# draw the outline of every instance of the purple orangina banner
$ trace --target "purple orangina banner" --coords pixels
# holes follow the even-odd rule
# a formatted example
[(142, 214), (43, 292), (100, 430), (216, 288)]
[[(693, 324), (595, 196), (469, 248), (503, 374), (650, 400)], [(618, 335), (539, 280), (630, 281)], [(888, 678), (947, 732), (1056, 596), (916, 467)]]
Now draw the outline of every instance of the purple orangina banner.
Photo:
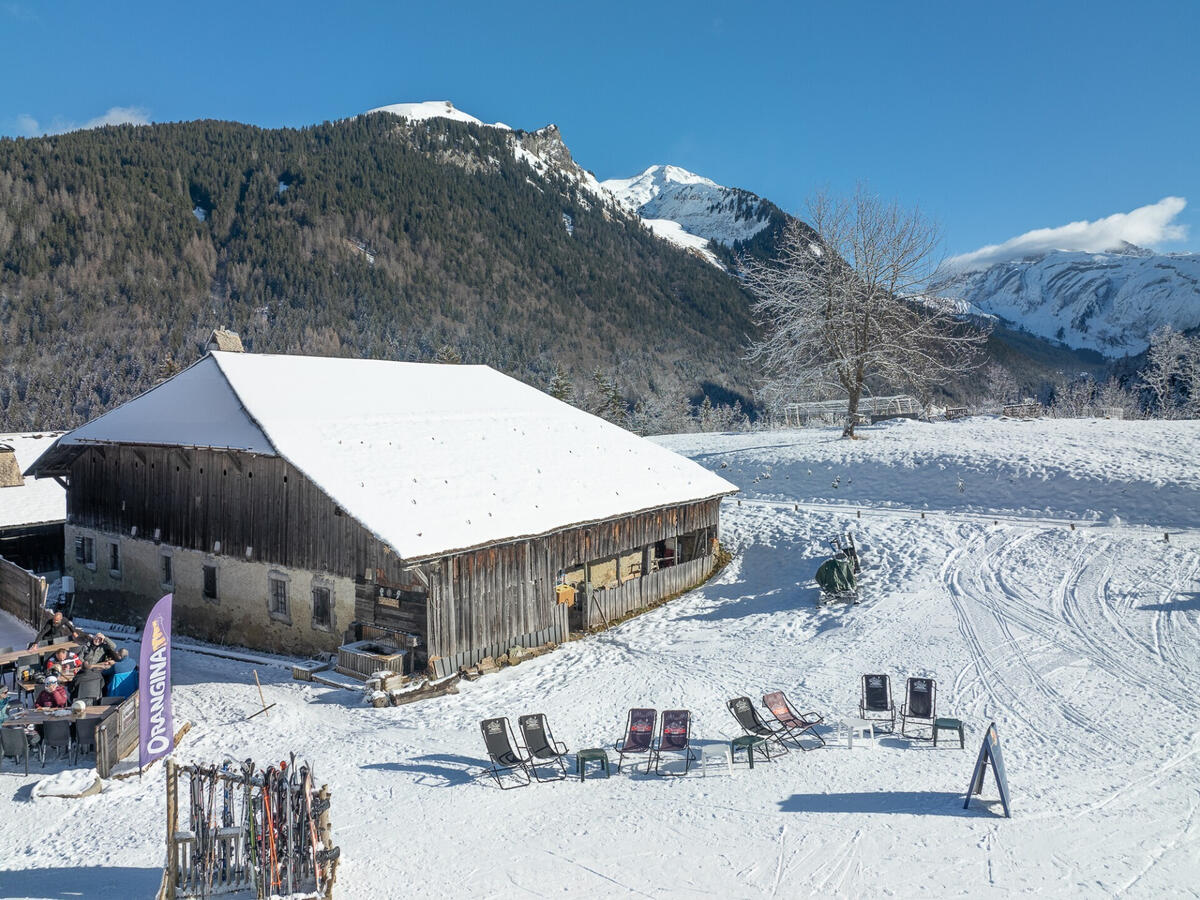
[(141, 642), (139, 669), (139, 766), (143, 767), (169, 753), (173, 748), (174, 733), (171, 706), (171, 623), (173, 594), (167, 594), (156, 603), (147, 620)]

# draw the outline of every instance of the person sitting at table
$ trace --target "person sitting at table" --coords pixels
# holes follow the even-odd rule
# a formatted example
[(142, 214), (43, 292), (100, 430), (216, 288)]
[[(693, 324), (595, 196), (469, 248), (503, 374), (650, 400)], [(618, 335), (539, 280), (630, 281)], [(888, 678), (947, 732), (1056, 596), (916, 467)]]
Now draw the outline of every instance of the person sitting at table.
[(115, 662), (120, 659), (120, 654), (113, 641), (101, 633), (97, 633), (88, 637), (79, 652), (82, 662), (88, 665), (97, 665), (109, 661)]
[(61, 677), (69, 674), (73, 675), (81, 665), (81, 660), (77, 654), (64, 648), (60, 648), (47, 658), (44, 664), (46, 674), (51, 674)]
[(71, 685), (71, 693), (73, 698), (97, 699), (103, 696), (105, 688), (104, 677), (101, 669), (84, 662), (82, 670), (74, 679)]
[(29, 649), (38, 649), (39, 644), (59, 638), (65, 637), (75, 640), (79, 638), (79, 633), (71, 621), (65, 617), (61, 611), (56, 611), (37, 634)]
[(107, 683), (105, 696), (116, 697), (129, 697), (138, 687), (138, 672), (137, 665), (133, 659), (129, 657), (127, 649), (121, 648), (120, 653), (120, 659), (103, 673)]
[(69, 698), (65, 687), (59, 684), (58, 678), (52, 675), (46, 678), (43, 689), (37, 696), (35, 700), (35, 708), (52, 708), (65, 709), (69, 704)]

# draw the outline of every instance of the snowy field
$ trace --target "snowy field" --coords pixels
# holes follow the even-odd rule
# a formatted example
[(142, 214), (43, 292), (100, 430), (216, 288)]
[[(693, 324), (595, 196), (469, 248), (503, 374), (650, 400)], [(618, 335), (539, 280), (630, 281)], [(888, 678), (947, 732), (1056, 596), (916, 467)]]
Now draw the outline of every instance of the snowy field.
[[(1008, 896), (1196, 896), (1200, 882), (1200, 464), (1200, 423), (970, 420), (936, 425), (904, 422), (864, 429), (862, 441), (846, 442), (827, 430), (659, 438), (744, 488), (723, 510), (723, 539), (737, 551), (733, 563), (702, 588), (605, 633), (468, 684), (458, 694), (402, 708), (366, 709), (352, 693), (292, 681), (283, 665), (256, 665), (273, 710), (246, 723), (258, 702), (250, 665), (184, 651), (174, 661), (176, 717), (195, 723), (177, 754), (183, 761), (278, 760), (294, 749), (333, 790), (333, 836), (343, 849), (336, 896), (379, 899), (417, 892), (454, 897), (565, 896)], [(782, 687), (798, 705), (835, 719), (854, 714), (862, 672), (891, 673), (897, 702), (907, 674), (937, 678), (939, 712), (968, 722), (968, 749), (888, 738), (793, 754), (747, 769), (670, 780), (640, 774), (543, 784), (503, 793), (481, 776), (480, 718), (542, 711), (570, 748), (612, 746), (631, 706), (692, 709), (696, 744), (715, 744), (738, 733), (724, 701)], [(0, 781), (0, 897), (150, 897), (158, 885), (165, 852), (162, 767), (82, 800), (34, 799), (40, 773), (13, 776), (10, 762)], [(865, 601), (857, 607), (817, 607), (811, 577), (824, 554), (823, 536), (848, 527), (857, 534), (866, 567)], [(1015, 818), (1003, 819), (990, 776), (983, 800), (961, 805), (983, 729), (993, 719), (1000, 726)]]

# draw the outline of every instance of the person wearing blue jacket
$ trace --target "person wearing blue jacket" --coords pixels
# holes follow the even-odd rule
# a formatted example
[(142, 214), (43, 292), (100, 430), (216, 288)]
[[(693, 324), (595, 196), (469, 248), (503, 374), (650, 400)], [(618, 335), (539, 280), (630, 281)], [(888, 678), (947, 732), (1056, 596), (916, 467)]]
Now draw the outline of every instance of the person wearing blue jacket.
[(129, 697), (138, 687), (138, 674), (137, 665), (134, 660), (130, 658), (126, 649), (120, 649), (120, 659), (105, 672), (105, 677), (107, 681), (106, 696), (115, 697)]

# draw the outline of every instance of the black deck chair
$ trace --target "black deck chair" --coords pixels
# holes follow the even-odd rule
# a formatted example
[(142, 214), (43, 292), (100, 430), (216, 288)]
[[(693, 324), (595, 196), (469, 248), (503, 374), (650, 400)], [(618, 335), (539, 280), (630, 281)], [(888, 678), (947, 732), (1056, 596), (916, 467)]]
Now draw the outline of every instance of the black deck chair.
[[(521, 754), (513, 737), (511, 727), (506, 717), (482, 720), (481, 728), (491, 765), (488, 771), (495, 779), (502, 790), (528, 785), (531, 780), (529, 771), (531, 762), (529, 757)], [(506, 785), (500, 775), (511, 772), (516, 776), (516, 783)]]
[(625, 755), (647, 755), (647, 773), (651, 764), (655, 726), (657, 715), (656, 710), (645, 708), (629, 709), (625, 737), (613, 746), (619, 757), (617, 770), (619, 774)]
[(933, 728), (936, 715), (936, 682), (929, 678), (915, 678), (909, 677), (907, 681), (905, 702), (902, 706), (900, 712), (902, 728), (901, 732), (903, 737), (924, 737), (920, 735), (908, 735), (907, 729), (910, 719), (920, 725), (927, 725), (930, 729), (930, 738), (932, 738)]
[[(784, 752), (789, 752), (783, 741), (785, 734), (782, 729), (774, 729), (767, 725), (759, 715), (748, 697), (737, 697), (728, 701), (726, 705), (746, 734), (763, 738), (774, 743)], [(764, 744), (764, 753), (766, 748)]]
[[(518, 717), (518, 727), (530, 759), (529, 769), (538, 781), (551, 781), (562, 780), (568, 774), (563, 759), (567, 754), (567, 748), (563, 743), (555, 741), (544, 714), (528, 714)], [(548, 764), (557, 764), (561, 773), (542, 780), (537, 767), (540, 760)]]
[(888, 724), (887, 733), (894, 732), (896, 713), (892, 696), (889, 676), (885, 674), (870, 674), (862, 676), (861, 694), (859, 706), (860, 718), (871, 721), (876, 731), (884, 731), (883, 724)]
[[(690, 768), (690, 763), (697, 760), (693, 750), (690, 746), (690, 714), (688, 710), (664, 710), (660, 720), (660, 735), (656, 746), (653, 750), (654, 770), (657, 775), (676, 777), (686, 775)], [(662, 771), (660, 767), (664, 753), (675, 754), (683, 754), (684, 769), (682, 773)]]
[(815, 726), (823, 722), (823, 716), (813, 711), (798, 714), (781, 690), (763, 695), (763, 704), (786, 733), (787, 737), (793, 741), (802, 750), (806, 751), (813, 748), (806, 747), (800, 739), (803, 735), (808, 734), (815, 738), (821, 747), (825, 745), (825, 740), (815, 731)]

